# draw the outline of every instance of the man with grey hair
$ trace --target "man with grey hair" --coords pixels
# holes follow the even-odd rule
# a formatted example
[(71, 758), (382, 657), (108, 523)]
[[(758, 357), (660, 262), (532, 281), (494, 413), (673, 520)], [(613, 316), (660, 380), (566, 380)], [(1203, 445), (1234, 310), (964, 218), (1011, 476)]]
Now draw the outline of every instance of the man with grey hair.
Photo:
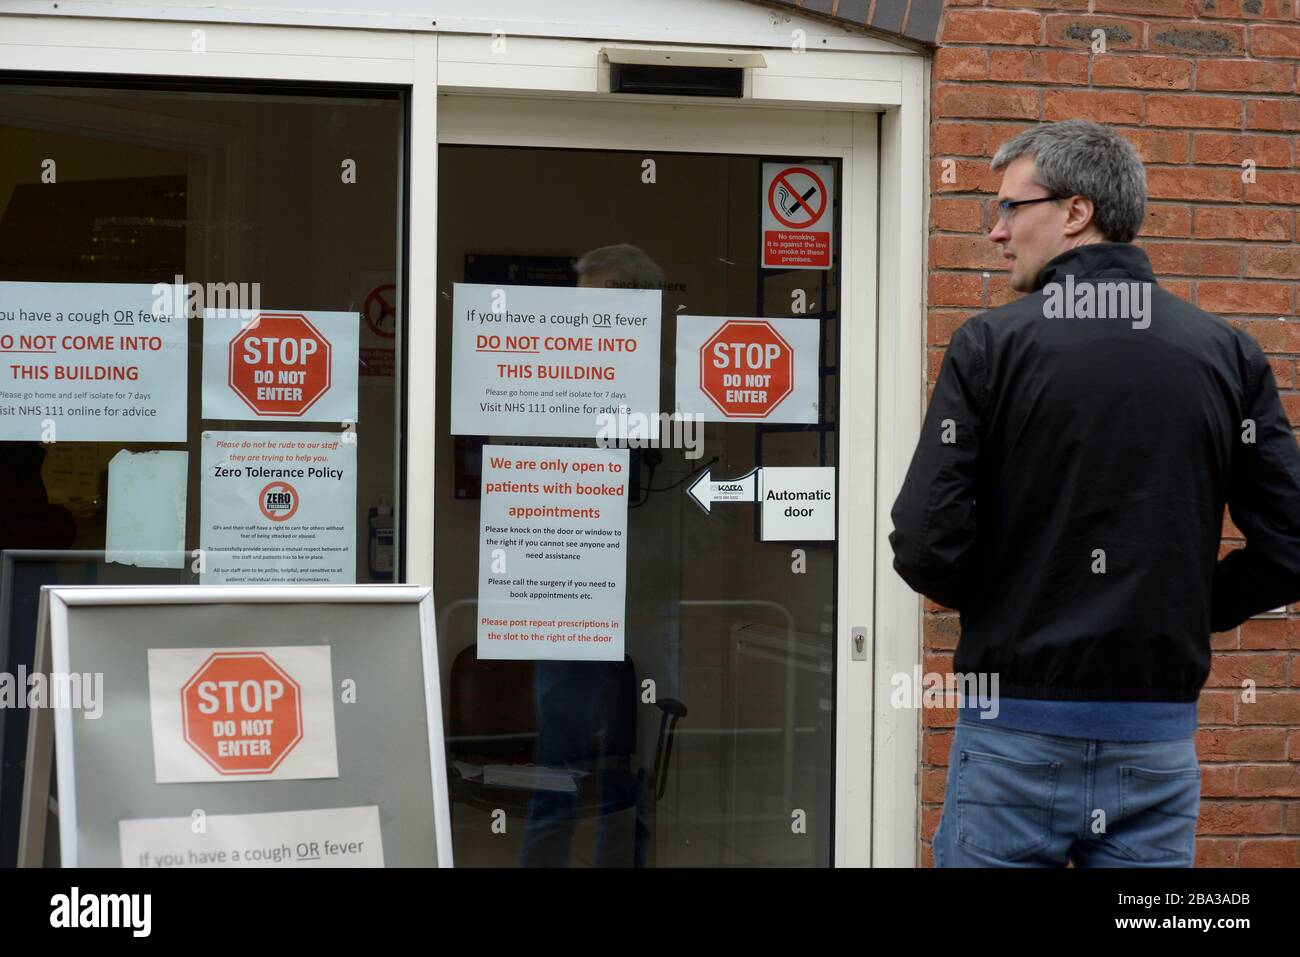
[(652, 289), (661, 287), (664, 273), (662, 269), (642, 248), (626, 243), (597, 248), (587, 253), (578, 259), (575, 265), (579, 287)]
[[(1198, 696), (1210, 669), (1210, 632), (1230, 630), (1254, 615), (1300, 599), (1300, 454), (1267, 358), (1249, 335), (1160, 289), (1144, 251), (1132, 243), (1144, 219), (1146, 175), (1134, 147), (1105, 126), (1073, 120), (1032, 127), (1002, 145), (991, 166), (1004, 172), (989, 239), (1002, 247), (1019, 300), (971, 317), (951, 338), (906, 480), (892, 511), (894, 567), (910, 586), (962, 615), (953, 671), (997, 678), (1001, 697), (993, 710), (960, 707), (951, 746), (946, 797), (933, 847), (937, 866), (1192, 866), (1201, 774), (1194, 745)], [(1247, 545), (1217, 560), (1225, 504)]]

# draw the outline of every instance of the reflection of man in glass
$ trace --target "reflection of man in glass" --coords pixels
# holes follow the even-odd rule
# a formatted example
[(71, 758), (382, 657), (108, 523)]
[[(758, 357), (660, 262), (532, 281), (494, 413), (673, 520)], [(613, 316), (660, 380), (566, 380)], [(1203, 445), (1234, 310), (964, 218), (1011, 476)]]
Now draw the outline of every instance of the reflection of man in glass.
[(642, 249), (629, 244), (619, 244), (595, 249), (581, 257), (575, 265), (579, 288), (623, 288), (656, 289), (662, 287), (663, 271)]
[[(649, 833), (645, 815), (646, 769), (653, 767), (657, 723), (637, 720), (639, 681), (648, 676), (656, 679), (658, 697), (676, 693), (675, 575), (659, 548), (643, 541), (637, 552), (654, 561), (632, 562), (636, 537), (629, 528), (625, 658), (622, 662), (537, 660), (533, 677), (537, 736), (534, 749), (535, 766), (569, 773), (538, 775), (528, 810), (520, 856), (523, 866), (566, 866), (581, 806), (594, 804), (595, 843), (593, 861), (596, 866), (643, 866)], [(579, 259), (575, 267), (581, 288), (662, 288), (663, 270), (642, 250), (626, 243), (595, 249)], [(655, 622), (672, 620), (671, 637)], [(671, 603), (671, 614), (656, 606)], [(634, 457), (629, 471), (640, 468)]]

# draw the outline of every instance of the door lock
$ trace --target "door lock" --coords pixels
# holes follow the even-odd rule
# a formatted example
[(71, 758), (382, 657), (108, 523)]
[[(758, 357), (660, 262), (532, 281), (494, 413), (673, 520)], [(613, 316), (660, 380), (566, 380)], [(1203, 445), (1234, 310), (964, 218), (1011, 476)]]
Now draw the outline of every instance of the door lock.
[(855, 627), (851, 629), (851, 656), (852, 660), (859, 660), (863, 661), (867, 660), (867, 649), (869, 633), (869, 629), (865, 627)]

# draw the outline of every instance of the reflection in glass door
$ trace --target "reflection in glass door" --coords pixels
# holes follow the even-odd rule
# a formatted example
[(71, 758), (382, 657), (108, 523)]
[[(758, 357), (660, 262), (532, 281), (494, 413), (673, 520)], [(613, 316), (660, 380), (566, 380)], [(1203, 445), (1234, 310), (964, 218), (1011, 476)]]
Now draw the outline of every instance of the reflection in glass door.
[[(836, 542), (764, 539), (754, 501), (701, 504), (711, 488), (768, 467), (835, 467), (838, 460), (839, 262), (833, 238), (830, 269), (762, 267), (763, 210), (773, 157), (443, 145), (439, 153), (438, 366), (435, 583), (457, 866), (824, 866), (831, 863)], [(817, 351), (814, 422), (783, 423), (757, 418), (705, 422), (694, 444), (629, 449), (627, 471), (626, 570), (623, 661), (481, 659), (477, 649), (484, 446), (596, 448), (596, 439), (541, 435), (521, 423), (514, 434), (452, 434), (453, 308), (459, 283), (483, 287), (661, 289), (658, 411), (675, 409), (680, 316), (793, 319)], [(783, 184), (782, 210), (796, 226), (818, 200), (811, 179), (790, 176)], [(836, 218), (838, 161), (788, 156), (789, 166), (823, 171), (827, 220)], [(727, 382), (747, 391), (762, 381)]]

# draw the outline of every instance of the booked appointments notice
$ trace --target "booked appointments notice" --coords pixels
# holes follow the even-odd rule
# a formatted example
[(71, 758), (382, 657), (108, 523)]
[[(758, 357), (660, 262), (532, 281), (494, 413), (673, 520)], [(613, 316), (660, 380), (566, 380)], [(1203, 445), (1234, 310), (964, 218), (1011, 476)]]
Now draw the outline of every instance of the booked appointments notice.
[(622, 660), (626, 573), (627, 483), (628, 450), (487, 445), (483, 448), (477, 648), (479, 659)]

